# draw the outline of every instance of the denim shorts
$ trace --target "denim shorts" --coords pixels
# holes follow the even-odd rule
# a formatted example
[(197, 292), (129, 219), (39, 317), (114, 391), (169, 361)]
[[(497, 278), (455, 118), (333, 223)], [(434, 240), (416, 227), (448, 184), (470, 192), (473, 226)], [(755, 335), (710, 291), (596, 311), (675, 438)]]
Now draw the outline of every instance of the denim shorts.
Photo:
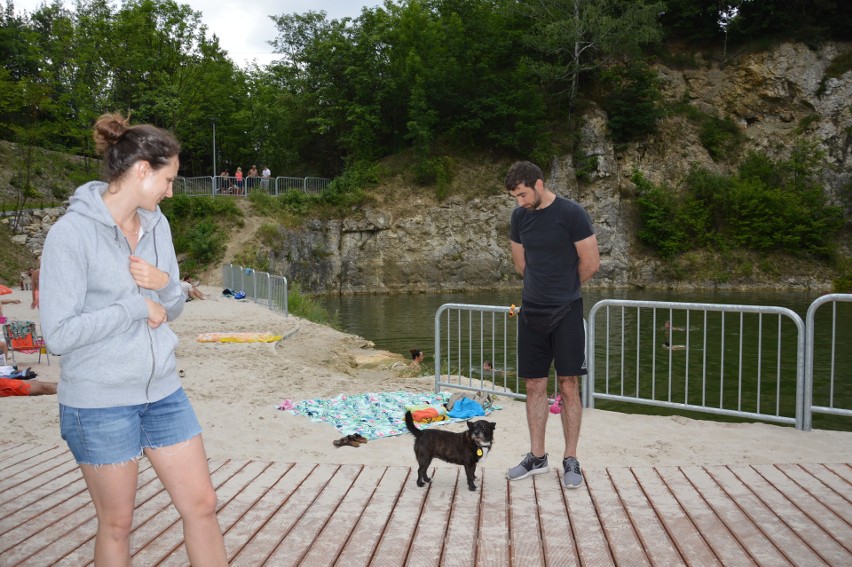
[(76, 408), (60, 404), (60, 423), (61, 435), (68, 445), (78, 464), (99, 465), (123, 463), (134, 459), (141, 455), (144, 448), (157, 448), (170, 446), (184, 442), (201, 433), (201, 428), (193, 409), (183, 389), (179, 389), (160, 401), (137, 405), (102, 408)]

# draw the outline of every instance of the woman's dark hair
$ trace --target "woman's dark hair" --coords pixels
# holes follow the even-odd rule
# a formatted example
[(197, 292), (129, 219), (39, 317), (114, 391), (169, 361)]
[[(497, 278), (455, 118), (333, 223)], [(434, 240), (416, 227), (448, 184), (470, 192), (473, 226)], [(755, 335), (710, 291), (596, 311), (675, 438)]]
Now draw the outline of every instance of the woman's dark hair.
[(152, 169), (157, 170), (165, 166), (171, 158), (177, 156), (180, 151), (180, 145), (172, 133), (148, 124), (131, 126), (128, 119), (117, 113), (103, 114), (95, 124), (93, 134), (97, 153), (103, 156), (104, 177), (108, 182), (122, 177), (134, 163), (141, 160), (149, 163)]
[(415, 359), (422, 354), (422, 351), (419, 349), (410, 349), (411, 356), (413, 361)]
[(511, 166), (507, 174), (505, 181), (505, 187), (507, 191), (514, 191), (521, 183), (532, 189), (538, 179), (543, 179), (543, 174), (540, 168), (536, 165), (528, 161), (518, 161)]

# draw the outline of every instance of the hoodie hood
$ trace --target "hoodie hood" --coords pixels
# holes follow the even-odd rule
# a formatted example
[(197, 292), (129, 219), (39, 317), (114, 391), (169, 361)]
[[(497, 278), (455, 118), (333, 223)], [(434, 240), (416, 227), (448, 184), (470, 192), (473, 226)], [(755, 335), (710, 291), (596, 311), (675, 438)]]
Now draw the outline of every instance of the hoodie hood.
[[(103, 194), (108, 190), (108, 184), (102, 181), (93, 181), (80, 186), (70, 198), (68, 210), (82, 215), (112, 229), (118, 230), (118, 227), (111, 215), (103, 200)], [(144, 232), (151, 232), (164, 216), (158, 206), (154, 212), (139, 208), (137, 210)]]

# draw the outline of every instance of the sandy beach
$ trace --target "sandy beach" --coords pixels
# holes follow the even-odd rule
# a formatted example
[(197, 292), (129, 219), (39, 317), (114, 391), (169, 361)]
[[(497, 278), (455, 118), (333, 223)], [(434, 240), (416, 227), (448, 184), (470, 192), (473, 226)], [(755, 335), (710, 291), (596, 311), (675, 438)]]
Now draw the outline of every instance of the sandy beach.
[[(286, 462), (399, 465), (415, 465), (411, 434), (373, 440), (359, 447), (335, 447), (332, 442), (342, 436), (332, 426), (276, 409), (283, 400), (301, 400), (367, 392), (434, 391), (433, 377), (407, 377), (391, 368), (394, 361), (404, 361), (403, 354), (375, 351), (369, 341), (294, 317), (287, 317), (252, 302), (220, 297), (221, 287), (200, 286), (209, 299), (188, 302), (182, 316), (170, 325), (180, 338), (177, 354), (179, 367), (184, 373), (183, 383), (201, 423), (208, 456), (219, 459), (245, 459)], [(697, 464), (852, 463), (852, 433), (816, 430), (808, 432), (763, 423), (725, 424), (684, 418), (630, 415), (594, 409), (584, 411), (578, 458), (584, 466), (686, 465)], [(65, 446), (59, 435), (57, 403), (55, 395), (0, 399), (0, 441)], [(481, 467), (504, 469), (515, 465), (529, 448), (524, 403), (500, 397), (496, 402), (503, 407), (485, 418), (497, 423), (494, 448)], [(203, 343), (196, 340), (201, 333), (266, 332), (287, 337), (278, 343)], [(33, 367), (40, 380), (58, 382), (61, 356), (36, 364), (38, 354), (16, 354), (19, 368)], [(21, 303), (3, 305), (4, 314), (12, 320), (38, 320), (38, 311), (30, 309), (30, 291), (16, 290), (2, 299), (20, 299)], [(549, 416), (546, 449), (560, 462), (563, 444), (558, 414)], [(463, 422), (443, 426), (459, 431), (467, 427)]]

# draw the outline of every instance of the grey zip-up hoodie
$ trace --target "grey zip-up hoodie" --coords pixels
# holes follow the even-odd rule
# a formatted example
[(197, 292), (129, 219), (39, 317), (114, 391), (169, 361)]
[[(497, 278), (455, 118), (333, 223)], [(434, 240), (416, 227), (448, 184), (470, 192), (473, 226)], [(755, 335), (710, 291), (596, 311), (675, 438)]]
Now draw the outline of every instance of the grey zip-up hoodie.
[(50, 352), (62, 355), (58, 397), (60, 403), (71, 407), (90, 408), (134, 405), (157, 401), (176, 391), (181, 386), (176, 372), (175, 349), (178, 339), (166, 323), (153, 330), (147, 325), (148, 311), (145, 297), (162, 304), (172, 322), (183, 312), (185, 299), (179, 284), (180, 278), (168, 222), (159, 209), (154, 212), (138, 209), (143, 233), (133, 254), (171, 275), (168, 284), (160, 290), (146, 290), (137, 286), (129, 271), (131, 251), (127, 240), (111, 216), (102, 198), (108, 186), (102, 182), (92, 182), (78, 188), (71, 198), (67, 213), (50, 229), (43, 250), (40, 275), (40, 316), (43, 333)]

